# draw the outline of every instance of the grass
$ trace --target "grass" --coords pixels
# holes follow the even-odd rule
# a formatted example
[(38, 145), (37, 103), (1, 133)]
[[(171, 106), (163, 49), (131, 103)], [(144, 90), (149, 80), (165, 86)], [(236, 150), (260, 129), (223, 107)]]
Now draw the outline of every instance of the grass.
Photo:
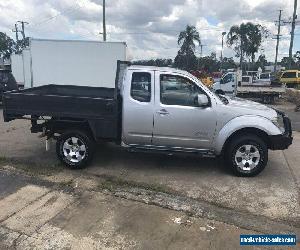
[[(164, 186), (157, 184), (151, 184), (123, 179), (118, 177), (102, 174), (104, 175), (96, 175), (99, 182), (97, 188), (103, 190), (107, 190), (113, 192), (122, 189), (137, 188), (155, 192), (159, 192), (171, 194), (175, 194), (176, 192)], [(29, 161), (25, 159), (20, 160), (8, 158), (4, 156), (0, 156), (0, 168), (6, 165), (14, 167), (15, 169), (20, 170), (27, 174), (31, 176), (51, 176), (62, 171), (65, 167), (61, 163), (55, 164), (40, 164)], [(72, 180), (68, 181), (59, 183), (63, 186), (67, 186), (72, 187), (73, 181)]]
[(98, 188), (103, 189), (105, 189), (113, 192), (120, 188), (138, 188), (156, 192), (170, 193), (174, 194), (174, 191), (163, 186), (158, 184), (150, 184), (139, 182), (129, 180), (125, 180), (117, 177), (104, 175), (100, 176), (102, 180), (98, 186)]
[(33, 175), (44, 175), (49, 176), (62, 170), (63, 169), (63, 165), (59, 163), (57, 164), (43, 164), (37, 163), (24, 159), (20, 160), (11, 158), (8, 158), (4, 156), (0, 156), (0, 167), (4, 167), (5, 165), (9, 165), (14, 167), (15, 168), (23, 171), (28, 174)]

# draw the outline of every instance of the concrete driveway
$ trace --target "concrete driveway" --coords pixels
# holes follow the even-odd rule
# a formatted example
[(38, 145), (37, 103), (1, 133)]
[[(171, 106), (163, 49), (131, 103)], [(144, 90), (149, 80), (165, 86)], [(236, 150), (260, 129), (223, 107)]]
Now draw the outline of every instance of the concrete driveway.
[[(94, 162), (87, 169), (74, 172), (81, 175), (90, 175), (114, 178), (124, 181), (135, 183), (135, 185), (150, 185), (161, 190), (202, 201), (221, 207), (233, 209), (237, 211), (264, 216), (276, 220), (286, 221), (295, 225), (300, 225), (299, 187), (300, 179), (299, 163), (300, 159), (300, 133), (294, 132), (295, 142), (286, 152), (278, 151), (270, 152), (269, 163), (265, 170), (259, 176), (252, 178), (239, 178), (232, 176), (222, 164), (217, 159), (207, 159), (192, 157), (169, 156), (139, 153), (129, 153), (120, 148), (110, 144), (99, 145)], [(28, 121), (15, 121), (5, 124), (0, 116), (0, 156), (5, 160), (11, 159), (24, 165), (35, 166), (37, 170), (50, 168), (55, 169), (60, 164), (56, 158), (54, 144), (50, 152), (45, 152), (43, 140), (38, 138), (36, 134), (30, 134)]]
[[(76, 249), (80, 250), (101, 249), (229, 249), (240, 249), (239, 242), (239, 234), (258, 234), (262, 231), (248, 230), (224, 223), (204, 218), (196, 218), (185, 213), (114, 196), (97, 191), (91, 191), (76, 187), (71, 188), (67, 185), (58, 185), (54, 182), (41, 180), (37, 176), (31, 177), (16, 172), (11, 169), (0, 170), (0, 249), (16, 249), (20, 250), (39, 249)], [(269, 249), (252, 246), (242, 248), (249, 249)]]

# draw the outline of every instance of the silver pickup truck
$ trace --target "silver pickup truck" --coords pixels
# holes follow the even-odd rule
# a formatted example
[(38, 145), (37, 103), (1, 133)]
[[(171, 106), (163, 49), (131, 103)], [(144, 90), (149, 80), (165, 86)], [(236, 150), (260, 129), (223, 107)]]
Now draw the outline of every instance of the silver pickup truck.
[(198, 154), (202, 156), (223, 156), (226, 164), (237, 176), (254, 176), (261, 172), (265, 167), (268, 161), (268, 149), (275, 150), (282, 150), (288, 148), (292, 143), (292, 132), (290, 119), (282, 113), (258, 103), (216, 95), (207, 88), (196, 78), (187, 72), (171, 68), (147, 67), (130, 65), (124, 62), (118, 62), (118, 67), (114, 89), (90, 87), (49, 85), (5, 93), (3, 97), (3, 106), (4, 118), (6, 122), (16, 119), (30, 119), (32, 124), (31, 133), (42, 132), (45, 137), (57, 139), (56, 149), (59, 159), (69, 167), (76, 169), (86, 166), (90, 161), (95, 151), (95, 144), (105, 141), (112, 141), (131, 151), (154, 151), (168, 154), (173, 153), (185, 153)]

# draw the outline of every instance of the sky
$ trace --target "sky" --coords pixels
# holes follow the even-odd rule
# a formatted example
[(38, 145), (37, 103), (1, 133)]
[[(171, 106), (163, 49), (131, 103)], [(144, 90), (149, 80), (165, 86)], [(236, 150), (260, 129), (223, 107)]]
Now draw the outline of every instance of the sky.
[[(263, 43), (261, 48), (256, 57), (264, 53), (269, 61), (274, 61), (276, 41), (273, 36), (278, 32), (274, 21), (278, 19), (279, 9), (283, 9), (282, 16), (283, 21), (290, 21), (292, 14), (294, 0), (149, 0), (106, 0), (107, 41), (123, 41), (127, 43), (130, 59), (174, 58), (178, 50), (177, 40), (179, 32), (185, 29), (186, 25), (194, 25), (199, 32), (203, 46), (203, 56), (208, 55), (212, 52), (216, 52), (219, 58), (221, 51), (221, 35), (223, 31), (228, 32), (231, 26), (250, 21), (264, 26), (270, 31), (270, 35)], [(16, 21), (22, 20), (30, 23), (25, 28), (26, 35), (35, 38), (92, 40), (102, 41), (102, 0), (0, 0), (0, 30), (10, 36), (16, 37), (12, 30)], [(281, 27), (281, 37), (279, 49), (279, 60), (283, 57), (288, 55), (291, 25), (287, 24)], [(294, 51), (300, 50), (300, 21), (298, 27), (296, 25)], [(223, 54), (227, 57), (235, 56), (233, 50), (225, 45)], [(200, 55), (200, 46), (195, 51)]]

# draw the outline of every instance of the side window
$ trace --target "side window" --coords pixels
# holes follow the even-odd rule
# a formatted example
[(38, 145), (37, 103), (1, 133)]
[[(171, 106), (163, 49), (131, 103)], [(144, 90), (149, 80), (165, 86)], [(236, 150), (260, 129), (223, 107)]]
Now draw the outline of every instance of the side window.
[(160, 75), (160, 100), (162, 104), (170, 105), (193, 106), (197, 106), (197, 100), (198, 94), (204, 94), (203, 90), (198, 86), (188, 79), (180, 76), (170, 75)]
[(142, 102), (150, 102), (151, 98), (151, 74), (146, 72), (135, 72), (132, 74), (131, 89), (131, 97), (136, 100)]
[(296, 72), (285, 72), (284, 74), (283, 72), (282, 78), (295, 78), (296, 76)]

